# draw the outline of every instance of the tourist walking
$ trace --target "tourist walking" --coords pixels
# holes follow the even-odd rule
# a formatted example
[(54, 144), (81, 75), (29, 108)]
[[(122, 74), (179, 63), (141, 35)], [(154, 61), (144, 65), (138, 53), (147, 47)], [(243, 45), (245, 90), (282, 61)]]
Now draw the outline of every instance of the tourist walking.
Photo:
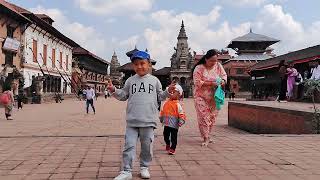
[(89, 111), (89, 105), (90, 105), (95, 115), (95, 113), (96, 113), (94, 105), (95, 92), (93, 88), (89, 86), (87, 86), (87, 88), (85, 92), (86, 96), (86, 111), (88, 115)]
[(279, 64), (278, 69), (279, 67), (278, 74), (279, 72), (280, 82), (279, 93), (278, 102), (280, 102), (286, 100), (287, 86), (287, 73), (286, 75), (287, 70), (287, 66), (285, 62), (285, 60), (282, 60)]
[(210, 136), (218, 114), (218, 109), (217, 111), (214, 96), (215, 88), (217, 88), (217, 84), (216, 82), (218, 78), (222, 78), (221, 85), (224, 86), (227, 81), (227, 75), (222, 65), (218, 61), (218, 54), (216, 50), (212, 49), (207, 52), (199, 61), (195, 66), (193, 70), (192, 69), (194, 83), (195, 87), (194, 92), (194, 99), (195, 107), (197, 114), (198, 124), (201, 136), (203, 139), (202, 146), (207, 146), (212, 140)]
[(294, 67), (294, 65), (293, 61), (289, 61), (288, 63), (289, 63), (288, 67), (286, 71), (287, 77), (287, 92), (288, 100), (292, 100), (293, 96), (293, 88), (296, 81), (296, 77), (298, 76), (298, 72), (297, 71)]
[(4, 106), (5, 112), (5, 116), (7, 120), (13, 120), (12, 115), (12, 113), (14, 105), (14, 98), (12, 90), (11, 85), (5, 84), (3, 88), (4, 92), (1, 94), (0, 99), (1, 104)]
[(176, 151), (177, 141), (178, 137), (178, 133), (179, 127), (180, 127), (184, 124), (185, 124), (186, 117), (184, 109), (179, 100), (182, 98), (183, 94), (183, 90), (181, 86), (177, 84), (176, 83), (175, 90), (175, 91), (169, 95), (169, 99), (165, 101), (165, 102), (160, 113), (160, 121), (164, 126), (163, 132), (164, 140), (166, 144), (166, 148), (165, 148), (169, 155), (174, 155)]
[(113, 86), (111, 80), (108, 81), (107, 88), (117, 100), (124, 101), (128, 100), (126, 115), (126, 126), (125, 143), (123, 153), (123, 169), (118, 176), (113, 179), (118, 180), (128, 180), (132, 179), (133, 164), (136, 153), (136, 145), (139, 138), (141, 145), (140, 162), (140, 176), (145, 179), (150, 179), (149, 166), (152, 160), (154, 136), (154, 130), (157, 126), (158, 113), (157, 108), (157, 96), (163, 100), (169, 96), (169, 92), (173, 92), (175, 88), (173, 84), (166, 91), (162, 91), (162, 86), (159, 79), (149, 73), (150, 67), (151, 69), (150, 55), (143, 51), (136, 51), (130, 58), (132, 62), (135, 75), (130, 77), (125, 83), (123, 89), (118, 89)]

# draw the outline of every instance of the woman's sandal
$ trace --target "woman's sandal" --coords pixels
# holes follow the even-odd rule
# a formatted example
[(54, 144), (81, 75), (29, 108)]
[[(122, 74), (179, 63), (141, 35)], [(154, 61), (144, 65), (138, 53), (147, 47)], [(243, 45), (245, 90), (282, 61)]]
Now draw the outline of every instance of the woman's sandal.
[(200, 145), (203, 147), (207, 147), (209, 142), (204, 142)]

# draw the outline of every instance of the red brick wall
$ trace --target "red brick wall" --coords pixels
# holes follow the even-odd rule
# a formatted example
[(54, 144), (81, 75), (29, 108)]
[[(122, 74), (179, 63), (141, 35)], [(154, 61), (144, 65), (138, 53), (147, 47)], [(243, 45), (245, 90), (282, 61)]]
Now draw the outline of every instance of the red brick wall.
[[(232, 62), (229, 62), (223, 65), (227, 72), (228, 76), (235, 76), (239, 75), (237, 73), (237, 68), (242, 68), (240, 69), (248, 70), (248, 68), (256, 64), (255, 62), (248, 62), (238, 61), (240, 62), (234, 61), (230, 61)], [(249, 75), (246, 71), (245, 71), (243, 72), (246, 72), (242, 74), (250, 76)]]
[(312, 133), (312, 128), (310, 124), (313, 114), (309, 112), (305, 112), (290, 110), (267, 107), (258, 106), (245, 104), (241, 103), (229, 102), (228, 109), (228, 125), (237, 128), (253, 133), (262, 134), (307, 134)]
[[(23, 39), (21, 32), (21, 25), (20, 27), (17, 21), (7, 16), (6, 14), (0, 13), (0, 43), (1, 47), (0, 48), (0, 65), (3, 64), (5, 64), (5, 56), (6, 58), (5, 52), (2, 48), (4, 41), (7, 36), (7, 25), (11, 24), (14, 28), (15, 26), (17, 27), (14, 32), (13, 37), (21, 43), (23, 44), (22, 38)], [(16, 55), (13, 56), (13, 65), (15, 65), (19, 71), (21, 67), (21, 53), (20, 48)]]

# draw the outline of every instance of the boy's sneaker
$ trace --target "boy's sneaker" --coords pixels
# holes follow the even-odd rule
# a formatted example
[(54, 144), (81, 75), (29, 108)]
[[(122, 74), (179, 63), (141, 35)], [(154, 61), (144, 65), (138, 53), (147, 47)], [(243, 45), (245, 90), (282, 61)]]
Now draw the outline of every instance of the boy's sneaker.
[(147, 167), (141, 167), (140, 172), (141, 178), (144, 179), (150, 179), (150, 174)]
[(115, 180), (131, 180), (132, 178), (132, 173), (127, 171), (121, 171), (119, 175), (118, 176), (113, 179)]
[(166, 150), (168, 153), (170, 149), (170, 145), (166, 145)]
[(170, 149), (168, 153), (170, 154), (168, 155), (175, 155), (175, 150), (171, 149)]

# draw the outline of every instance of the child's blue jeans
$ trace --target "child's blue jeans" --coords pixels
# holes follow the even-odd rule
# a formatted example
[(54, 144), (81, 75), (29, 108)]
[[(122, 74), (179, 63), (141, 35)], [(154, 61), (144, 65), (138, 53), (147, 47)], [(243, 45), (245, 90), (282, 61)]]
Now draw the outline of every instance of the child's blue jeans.
[(132, 166), (136, 153), (136, 145), (139, 137), (140, 139), (141, 144), (140, 163), (140, 167), (149, 167), (150, 163), (151, 163), (153, 154), (152, 150), (154, 138), (154, 127), (128, 127), (126, 128), (125, 141), (125, 146), (123, 152), (123, 170), (131, 172), (133, 168), (133, 166)]

